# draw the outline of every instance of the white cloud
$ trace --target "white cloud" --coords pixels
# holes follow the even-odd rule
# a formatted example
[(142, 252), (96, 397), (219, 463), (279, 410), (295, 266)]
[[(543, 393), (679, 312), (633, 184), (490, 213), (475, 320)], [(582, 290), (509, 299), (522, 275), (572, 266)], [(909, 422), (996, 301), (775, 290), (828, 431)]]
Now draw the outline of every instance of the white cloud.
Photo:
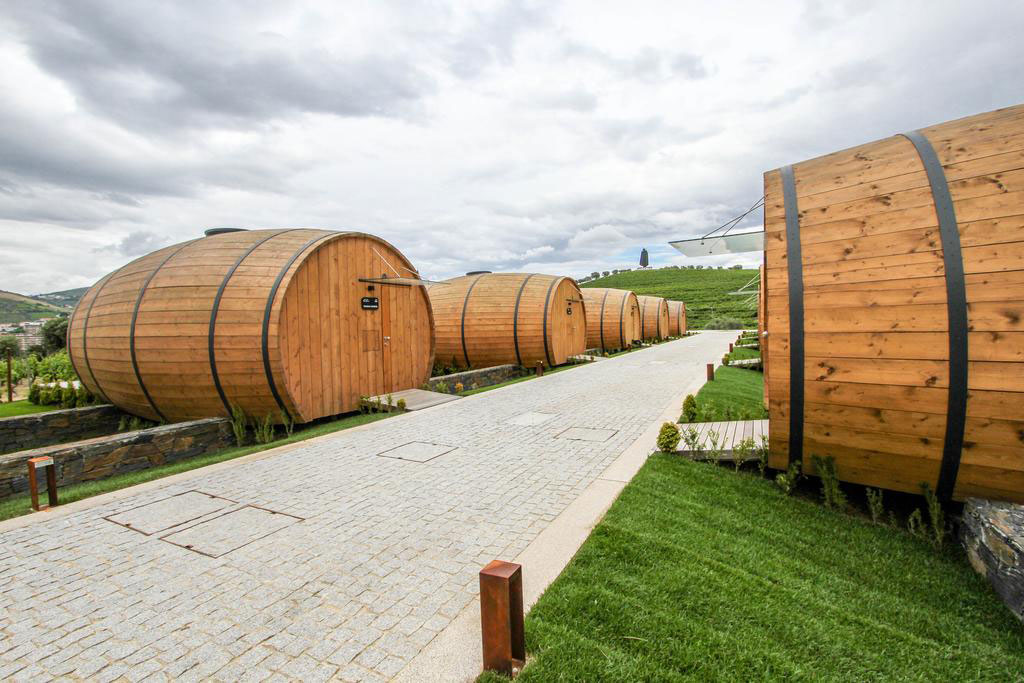
[(641, 246), (650, 249), (654, 264), (687, 262), (666, 247), (668, 240), (701, 235), (747, 208), (761, 194), (763, 171), (905, 130), (1020, 102), (1018, 65), (1024, 60), (1024, 6), (1013, 3), (909, 0), (905, 2), (674, 3), (634, 1), (628, 7), (587, 2), (427, 1), (146, 3), (96, 0), (60, 3), (13, 0), (0, 8), (0, 230), (6, 239), (0, 289), (34, 292), (89, 284), (142, 250), (195, 237), (207, 226), (318, 226), (374, 232), (395, 244), (430, 278), (481, 268), (576, 274), (634, 265)]

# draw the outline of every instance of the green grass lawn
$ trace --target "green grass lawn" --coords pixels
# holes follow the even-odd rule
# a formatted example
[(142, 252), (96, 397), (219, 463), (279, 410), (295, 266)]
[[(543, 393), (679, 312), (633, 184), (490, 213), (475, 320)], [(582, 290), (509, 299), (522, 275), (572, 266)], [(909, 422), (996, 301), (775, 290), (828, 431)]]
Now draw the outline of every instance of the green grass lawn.
[(51, 411), (60, 409), (60, 405), (38, 405), (31, 403), (27, 400), (21, 400), (8, 403), (4, 403), (0, 404), (0, 418), (17, 416)]
[(686, 303), (688, 328), (692, 330), (704, 329), (707, 324), (715, 319), (731, 318), (737, 320), (746, 328), (756, 328), (756, 308), (751, 308), (744, 303), (748, 297), (729, 294), (746, 284), (757, 274), (757, 270), (657, 269), (620, 273), (582, 284), (581, 287), (606, 287), (627, 289), (643, 295), (658, 296)]
[(758, 476), (656, 453), (641, 469), (557, 580), (548, 588), (526, 618), (527, 645), (532, 660), (517, 680), (548, 683), (552, 681), (821, 680), (1007, 681), (1024, 679), (1024, 630), (950, 542), (943, 553), (901, 531), (827, 509), (815, 502), (783, 496), (774, 485)]
[[(58, 490), (59, 503), (67, 503), (101, 494), (243, 456), (387, 418), (399, 413), (370, 413), (349, 415), (333, 421), (298, 429), (289, 437), (282, 438), (268, 444), (257, 444), (231, 448), (218, 452), (144, 470), (114, 476), (109, 478), (69, 485)], [(0, 521), (30, 513), (30, 498), (27, 494), (0, 502)]]
[(731, 360), (742, 360), (747, 359), (760, 358), (760, 354), (759, 350), (743, 348), (735, 348), (732, 352), (728, 354)]
[[(716, 369), (714, 381), (705, 383), (695, 396), (698, 407), (698, 416), (695, 422), (707, 422), (748, 419), (763, 419), (767, 417), (767, 412), (763, 406), (763, 397), (764, 377), (763, 373), (755, 370), (721, 366)], [(681, 417), (681, 422), (687, 421)]]

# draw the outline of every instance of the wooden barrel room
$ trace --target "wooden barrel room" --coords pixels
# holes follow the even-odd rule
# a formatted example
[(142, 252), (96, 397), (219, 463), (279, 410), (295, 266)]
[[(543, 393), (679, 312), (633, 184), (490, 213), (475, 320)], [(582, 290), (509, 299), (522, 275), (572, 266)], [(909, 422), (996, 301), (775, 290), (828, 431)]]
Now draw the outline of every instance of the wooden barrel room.
[(771, 466), (783, 469), (794, 459), (813, 474), (812, 456), (834, 456), (840, 480), (917, 493), (924, 482), (948, 500), (974, 496), (1024, 502), (1024, 116), (1024, 106), (1017, 106), (912, 131), (765, 173), (765, 236), (766, 382), (771, 424)]
[(539, 362), (549, 367), (563, 364), (572, 356), (581, 354), (586, 350), (587, 320), (583, 297), (577, 284), (572, 278), (539, 274), (475, 272), (428, 286), (436, 328), (437, 362), (459, 368), (477, 368), (508, 364), (514, 364), (532, 368)]
[(304, 422), (357, 409), (361, 397), (417, 387), (428, 378), (434, 357), (431, 308), (414, 268), (397, 249), (368, 234), (310, 229), (246, 230), (210, 230), (205, 237), (164, 248), (135, 260), (100, 280), (83, 297), (70, 318), (67, 346), (78, 376), (92, 392), (134, 415), (167, 422), (230, 414), (236, 405), (251, 417)]

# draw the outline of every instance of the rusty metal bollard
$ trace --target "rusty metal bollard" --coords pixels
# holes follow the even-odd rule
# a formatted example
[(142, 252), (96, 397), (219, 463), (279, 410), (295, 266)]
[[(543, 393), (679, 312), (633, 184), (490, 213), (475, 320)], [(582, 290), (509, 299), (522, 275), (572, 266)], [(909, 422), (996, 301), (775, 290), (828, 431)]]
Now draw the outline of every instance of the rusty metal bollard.
[[(31, 458), (27, 461), (28, 471), (28, 480), (31, 498), (32, 510), (39, 511), (58, 505), (55, 464), (52, 456), (42, 456)], [(48, 505), (41, 506), (39, 502), (38, 480), (37, 471), (46, 467), (46, 476), (48, 500)]]
[(707, 363), (707, 381), (713, 381), (715, 377), (714, 376), (714, 363)]
[(544, 365), (543, 361), (536, 361), (536, 376), (539, 377), (543, 376), (544, 372)]
[(522, 575), (522, 565), (494, 560), (479, 572), (482, 638), (483, 669), (500, 672), (512, 677), (520, 671), (525, 661), (525, 644)]

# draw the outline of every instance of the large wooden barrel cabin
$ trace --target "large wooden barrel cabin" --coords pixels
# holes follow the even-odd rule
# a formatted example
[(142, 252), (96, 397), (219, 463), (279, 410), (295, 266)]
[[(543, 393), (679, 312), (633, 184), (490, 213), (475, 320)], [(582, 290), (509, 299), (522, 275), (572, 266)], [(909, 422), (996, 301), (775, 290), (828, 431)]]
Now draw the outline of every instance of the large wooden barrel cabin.
[(586, 287), (581, 290), (586, 309), (587, 329), (587, 348), (594, 348), (606, 351), (616, 351), (630, 348), (636, 341), (640, 340), (640, 307), (636, 296), (632, 291), (610, 288), (592, 288)]
[(667, 300), (661, 297), (638, 295), (638, 301), (641, 311), (641, 338), (646, 341), (664, 339), (670, 335), (669, 310)]
[(439, 363), (456, 368), (480, 368), (506, 364), (513, 364), (533, 368), (539, 362), (549, 367), (563, 364), (572, 356), (582, 354), (586, 348), (587, 320), (583, 297), (576, 282), (568, 277), (526, 273), (497, 273), (478, 271), (427, 286), (435, 323), (436, 356)]
[(839, 478), (861, 484), (918, 493), (923, 481), (944, 497), (958, 500), (974, 496), (1024, 502), (1024, 106), (1016, 106), (905, 133), (765, 173), (765, 303), (769, 343), (765, 344), (772, 466), (782, 468), (799, 459), (805, 472), (813, 472), (811, 456), (835, 456)]
[(164, 248), (135, 260), (100, 280), (82, 298), (69, 321), (68, 349), (76, 371), (89, 390), (130, 413), (154, 420), (172, 421), (230, 415), (234, 405), (253, 417), (304, 422), (357, 409), (360, 396), (383, 394), (418, 386), (428, 379), (433, 359), (433, 326), (429, 302), (413, 266), (395, 247), (369, 234), (311, 229), (244, 230), (209, 230), (204, 237)]
[(687, 332), (686, 323), (686, 312), (685, 303), (680, 301), (667, 301), (669, 313), (669, 336), (683, 336)]

